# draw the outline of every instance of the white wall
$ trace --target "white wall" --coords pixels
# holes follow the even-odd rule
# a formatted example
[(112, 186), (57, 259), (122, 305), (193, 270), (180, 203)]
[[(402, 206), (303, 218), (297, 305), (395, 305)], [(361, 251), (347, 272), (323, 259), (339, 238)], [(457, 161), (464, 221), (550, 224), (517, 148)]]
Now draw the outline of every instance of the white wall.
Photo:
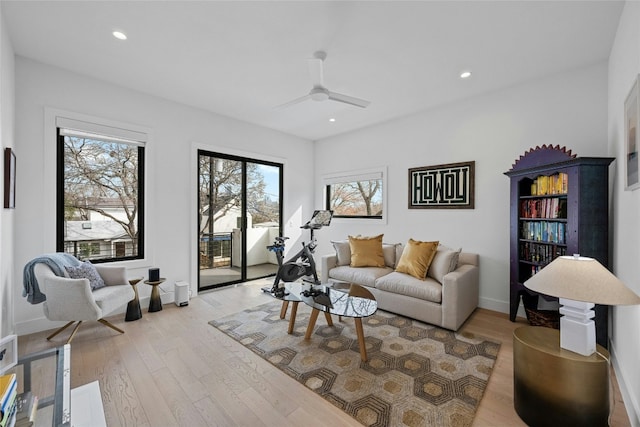
[[(640, 70), (640, 2), (627, 2), (622, 14), (613, 48), (609, 60), (608, 88), (609, 92), (608, 113), (608, 132), (609, 154), (620, 159), (625, 159), (624, 102)], [(613, 177), (613, 244), (614, 273), (628, 286), (640, 295), (640, 190), (625, 192), (625, 168), (622, 160)], [(612, 317), (613, 330), (611, 348), (619, 382), (632, 425), (636, 426), (640, 425), (640, 365), (637, 358), (640, 353), (640, 306), (614, 307)]]
[[(20, 289), (16, 284), (13, 268), (14, 260), (13, 248), (14, 244), (14, 234), (13, 229), (15, 214), (13, 210), (1, 208), (0, 215), (0, 338), (15, 332), (13, 320), (14, 308), (12, 302), (15, 294), (19, 293)], [(4, 177), (4, 159), (3, 154), (6, 147), (15, 148), (14, 139), (14, 52), (6, 28), (1, 7), (0, 9), (0, 145), (2, 153), (0, 164), (0, 177)], [(20, 199), (15, 203), (21, 203)]]
[[(167, 281), (162, 287), (172, 292), (175, 280), (188, 280), (195, 292), (196, 241), (194, 233), (197, 229), (195, 203), (196, 149), (201, 148), (245, 155), (264, 160), (280, 160), (285, 164), (284, 217), (287, 227), (300, 226), (299, 216), (307, 217), (311, 215), (313, 174), (309, 173), (308, 165), (312, 163), (313, 143), (302, 139), (143, 94), (23, 58), (16, 57), (16, 145), (19, 152), (18, 183), (17, 191), (20, 202), (16, 211), (15, 229), (16, 233), (14, 275), (21, 278), (24, 264), (37, 255), (55, 251), (55, 234), (52, 228), (55, 223), (55, 177), (54, 156), (45, 157), (44, 153), (52, 150), (51, 128), (45, 129), (45, 108), (69, 111), (135, 125), (149, 130), (151, 139), (147, 146), (147, 176), (146, 247), (149, 257), (146, 263), (134, 262), (124, 263), (132, 269), (130, 275), (146, 275), (149, 267), (158, 267)], [(20, 334), (53, 327), (43, 319), (41, 306), (31, 306), (18, 293), (14, 296), (16, 330)], [(138, 284), (142, 299), (149, 295), (150, 287)]]
[[(565, 146), (580, 156), (607, 156), (606, 132), (607, 66), (603, 63), (424, 112), (344, 135), (317, 142), (315, 156), (317, 189), (323, 175), (360, 168), (388, 166), (388, 221), (386, 225), (369, 225), (360, 220), (336, 220), (318, 234), (320, 254), (332, 252), (329, 239), (344, 239), (349, 234), (370, 235), (384, 233), (386, 242), (406, 242), (408, 238), (423, 240), (438, 240), (447, 245), (480, 254), (480, 306), (508, 313), (509, 298), (509, 179), (502, 173), (510, 169), (515, 160), (531, 148), (544, 144)], [(408, 210), (408, 168), (466, 161), (475, 161), (475, 210)], [(322, 194), (316, 194), (316, 207), (322, 207)]]

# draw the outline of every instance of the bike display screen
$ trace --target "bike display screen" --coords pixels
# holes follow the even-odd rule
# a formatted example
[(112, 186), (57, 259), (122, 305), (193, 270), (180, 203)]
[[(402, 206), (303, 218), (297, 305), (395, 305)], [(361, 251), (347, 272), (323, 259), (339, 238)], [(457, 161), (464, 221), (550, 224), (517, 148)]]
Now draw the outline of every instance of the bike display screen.
[(329, 226), (332, 219), (333, 214), (333, 210), (315, 210), (310, 221), (309, 220), (308, 225), (313, 226)]

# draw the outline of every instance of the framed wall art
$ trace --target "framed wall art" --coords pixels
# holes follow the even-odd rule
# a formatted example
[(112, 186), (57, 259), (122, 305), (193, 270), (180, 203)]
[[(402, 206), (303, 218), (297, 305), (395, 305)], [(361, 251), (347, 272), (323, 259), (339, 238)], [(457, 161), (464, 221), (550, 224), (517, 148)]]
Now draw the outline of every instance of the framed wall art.
[(16, 158), (12, 148), (5, 148), (4, 153), (4, 208), (15, 208), (15, 191), (16, 185), (15, 181), (16, 169)]
[(634, 190), (640, 187), (638, 148), (638, 128), (640, 120), (639, 95), (639, 76), (635, 80), (634, 84), (625, 101), (624, 107), (625, 115), (625, 139), (624, 143), (625, 149), (625, 190)]
[(413, 168), (409, 169), (409, 192), (408, 209), (416, 209), (442, 208), (449, 209), (474, 209), (474, 183), (475, 161), (465, 162)]

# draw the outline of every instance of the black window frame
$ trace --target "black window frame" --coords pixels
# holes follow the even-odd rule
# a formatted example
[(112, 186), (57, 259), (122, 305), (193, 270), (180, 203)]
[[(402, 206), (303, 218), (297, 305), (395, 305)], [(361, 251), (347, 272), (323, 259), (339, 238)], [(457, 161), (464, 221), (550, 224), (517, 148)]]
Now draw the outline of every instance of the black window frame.
[[(332, 185), (340, 184), (336, 182), (337, 183), (325, 184), (325, 209), (334, 211), (333, 218), (350, 219), (380, 220), (384, 219), (384, 214), (378, 215), (343, 215), (337, 214), (335, 208), (331, 204), (331, 189)], [(384, 201), (385, 203), (384, 194), (385, 188), (384, 180), (381, 176), (380, 178), (364, 179), (355, 179), (352, 181), (346, 180), (339, 183), (349, 183), (354, 182), (367, 181), (380, 180), (382, 187), (382, 199), (383, 207), (382, 212), (384, 212)]]
[[(137, 172), (138, 188), (138, 203), (137, 210), (138, 222), (137, 226), (138, 238), (138, 248), (137, 255), (129, 256), (91, 259), (92, 263), (96, 264), (135, 260), (140, 260), (145, 258), (145, 194), (144, 190), (145, 186), (145, 149), (144, 144), (137, 144), (138, 154), (138, 168)], [(60, 133), (61, 128), (57, 126), (56, 149), (56, 252), (65, 252), (65, 234), (64, 201), (64, 136)], [(105, 135), (105, 140), (110, 140)]]

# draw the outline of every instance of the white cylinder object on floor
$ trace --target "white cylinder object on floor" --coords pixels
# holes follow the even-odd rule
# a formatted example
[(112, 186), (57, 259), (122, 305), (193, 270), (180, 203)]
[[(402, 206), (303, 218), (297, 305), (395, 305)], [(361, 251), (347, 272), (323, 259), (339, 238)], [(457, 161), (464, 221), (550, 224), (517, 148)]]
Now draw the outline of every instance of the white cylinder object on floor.
[(175, 284), (175, 295), (174, 300), (176, 305), (181, 307), (189, 305), (190, 291), (190, 287), (189, 283), (182, 281), (177, 281)]

